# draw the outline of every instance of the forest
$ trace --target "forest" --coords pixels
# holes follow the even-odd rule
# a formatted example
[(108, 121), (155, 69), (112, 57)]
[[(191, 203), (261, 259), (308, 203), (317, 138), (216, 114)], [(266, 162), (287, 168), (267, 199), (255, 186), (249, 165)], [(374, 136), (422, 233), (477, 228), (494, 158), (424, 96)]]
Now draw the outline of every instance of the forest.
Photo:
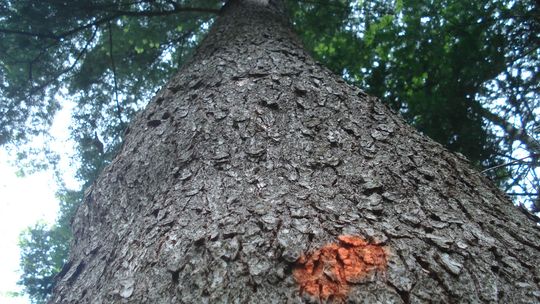
[[(489, 0), (471, 1), (449, 0), (380, 0), (362, 1), (332, 0), (326, 1), (305, 0), (301, 1), (283, 1), (287, 19), (306, 51), (320, 66), (321, 71), (331, 71), (346, 83), (381, 101), (386, 110), (397, 115), (421, 134), (433, 139), (498, 187), (514, 204), (518, 213), (533, 222), (540, 223), (540, 173), (538, 166), (540, 151), (540, 10), (536, 1)], [(36, 224), (25, 231), (20, 238), (22, 276), (19, 282), (34, 303), (47, 303), (57, 281), (71, 269), (66, 266), (73, 238), (72, 226), (77, 208), (89, 197), (87, 188), (96, 189), (100, 174), (113, 166), (131, 143), (124, 138), (140, 131), (131, 126), (142, 111), (150, 111), (165, 90), (171, 87), (178, 71), (185, 71), (215, 55), (202, 46), (222, 12), (226, 1), (153, 0), (29, 1), (0, 0), (0, 145), (8, 148), (24, 173), (42, 170), (58, 170), (58, 156), (46, 146), (38, 147), (30, 145), (35, 138), (46, 138), (55, 115), (68, 101), (74, 103), (70, 132), (76, 145), (73, 160), (82, 187), (78, 189), (63, 188), (58, 194), (60, 210), (55, 226)], [(259, 70), (230, 77), (241, 84), (252, 78), (265, 80), (270, 73), (264, 67)], [(147, 129), (160, 128), (172, 113), (165, 112), (158, 119), (149, 114)], [(378, 185), (363, 191), (370, 198), (390, 200)], [(177, 90), (189, 95), (208, 83), (192, 81)], [(296, 97), (309, 100), (313, 97), (305, 84), (293, 86)], [(290, 73), (285, 65), (271, 71), (281, 71), (273, 82), (286, 84)], [(364, 131), (345, 125), (343, 133), (357, 138), (361, 146)], [(326, 160), (310, 166), (313, 172), (341, 166)], [(262, 105), (273, 111), (281, 110), (269, 94), (268, 101), (256, 94), (253, 98), (263, 100)], [(230, 117), (234, 109), (233, 105), (227, 112), (213, 112), (211, 119), (217, 122)], [(265, 45), (265, 35), (274, 40), (271, 34), (253, 32), (254, 45)], [(394, 132), (393, 128), (386, 127), (372, 137), (383, 141)], [(226, 171), (230, 156), (221, 156), (216, 162)], [(245, 154), (249, 157), (259, 159), (263, 153), (258, 148)], [(453, 293), (451, 283), (443, 302), (462, 295)], [(415, 292), (398, 292), (405, 303)], [(439, 173), (421, 172), (431, 182)], [(324, 119), (322, 114), (313, 123), (315, 131)], [(304, 135), (316, 139), (309, 126)], [(216, 96), (227, 99), (217, 88)], [(177, 128), (186, 131), (190, 124)]]

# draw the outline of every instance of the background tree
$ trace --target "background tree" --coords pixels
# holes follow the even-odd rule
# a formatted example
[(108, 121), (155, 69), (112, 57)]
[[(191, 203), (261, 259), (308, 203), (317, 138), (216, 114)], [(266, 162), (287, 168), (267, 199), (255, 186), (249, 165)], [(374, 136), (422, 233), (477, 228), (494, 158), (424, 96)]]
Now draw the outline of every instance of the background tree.
[[(289, 4), (296, 28), (316, 58), (346, 79), (379, 96), (418, 129), (453, 150), (463, 153), (479, 168), (496, 168), (485, 172), (514, 194), (531, 194), (529, 201), (537, 200), (535, 185), (539, 184), (534, 169), (537, 165), (538, 125), (538, 8), (533, 1), (483, 1), (472, 3), (456, 1), (359, 1), (294, 2)], [(77, 102), (72, 129), (80, 165), (78, 176), (86, 188), (116, 153), (126, 125), (133, 115), (182, 63), (205, 33), (222, 3), (218, 1), (96, 1), (76, 4), (60, 1), (2, 1), (0, 20), (1, 95), (0, 142), (19, 146), (37, 134), (45, 134), (54, 114), (59, 108), (58, 95)], [(32, 151), (18, 149), (22, 158)], [(24, 242), (29, 250), (36, 242)], [(514, 193), (516, 184), (524, 190)], [(520, 155), (514, 152), (520, 149), (526, 153)], [(31, 257), (23, 255), (23, 263)]]

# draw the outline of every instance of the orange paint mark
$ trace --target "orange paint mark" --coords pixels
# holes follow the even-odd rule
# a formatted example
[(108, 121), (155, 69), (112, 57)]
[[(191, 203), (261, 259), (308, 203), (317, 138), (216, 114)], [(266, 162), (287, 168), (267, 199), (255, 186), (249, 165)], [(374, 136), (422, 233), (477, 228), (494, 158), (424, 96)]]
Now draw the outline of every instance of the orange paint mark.
[(317, 250), (310, 255), (300, 257), (294, 270), (293, 274), (297, 282), (300, 286), (301, 292), (305, 292), (321, 300), (329, 300), (344, 301), (349, 290), (349, 283), (356, 283), (368, 274), (378, 270), (384, 270), (387, 265), (387, 253), (384, 247), (379, 245), (371, 244), (359, 237), (347, 235), (338, 236), (340, 243), (331, 243)]

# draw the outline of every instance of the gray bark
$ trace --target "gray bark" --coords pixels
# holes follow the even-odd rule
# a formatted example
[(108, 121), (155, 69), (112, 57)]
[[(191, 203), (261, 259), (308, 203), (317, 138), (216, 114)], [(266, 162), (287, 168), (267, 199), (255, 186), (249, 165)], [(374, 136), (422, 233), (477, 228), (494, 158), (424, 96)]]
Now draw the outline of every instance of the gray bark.
[[(260, 1), (237, 0), (228, 4), (191, 61), (166, 85), (132, 123), (120, 153), (87, 192), (73, 223), (74, 240), (69, 261), (60, 275), (51, 303), (280, 303), (332, 302), (375, 303), (473, 302), (527, 303), (540, 302), (540, 231), (497, 188), (460, 157), (415, 131), (376, 99), (351, 86), (318, 64), (304, 51), (275, 3), (266, 6)], [(318, 298), (300, 289), (292, 272), (300, 265), (297, 259), (336, 241), (339, 235), (356, 235), (387, 250), (388, 267), (351, 283), (346, 298)]]

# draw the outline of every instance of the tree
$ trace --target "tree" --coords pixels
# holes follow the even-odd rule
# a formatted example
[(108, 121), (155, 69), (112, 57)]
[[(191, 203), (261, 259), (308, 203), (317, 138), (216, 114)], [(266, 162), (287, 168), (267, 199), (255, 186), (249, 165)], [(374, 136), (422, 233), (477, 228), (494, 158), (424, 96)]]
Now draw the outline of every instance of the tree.
[(119, 153), (88, 190), (73, 222), (74, 239), (68, 263), (60, 273), (51, 303), (168, 302), (303, 302), (302, 298), (334, 302), (346, 299), (352, 302), (486, 302), (539, 301), (539, 278), (540, 231), (488, 180), (470, 166), (464, 158), (456, 155), (414, 130), (374, 98), (349, 85), (312, 60), (287, 25), (281, 1), (237, 0), (228, 2), (193, 58), (158, 92), (146, 109), (134, 118)]
[[(534, 185), (536, 160), (534, 131), (537, 94), (535, 66), (538, 61), (538, 23), (535, 1), (488, 0), (472, 3), (457, 1), (390, 1), (380, 0), (357, 4), (353, 1), (304, 2), (289, 2), (296, 26), (308, 47), (319, 60), (336, 72), (373, 94), (380, 96), (417, 128), (452, 150), (464, 153), (475, 166), (494, 169), (484, 172), (504, 183), (507, 190), (519, 184), (525, 192), (510, 195), (526, 195), (534, 199), (535, 192), (529, 192), (530, 185)], [(67, 4), (53, 0), (38, 1), (0, 1), (1, 69), (3, 82), (0, 88), (3, 114), (0, 118), (1, 139), (16, 144), (21, 152), (20, 144), (28, 134), (44, 132), (58, 106), (52, 95), (61, 88), (75, 98), (78, 104), (73, 125), (73, 135), (79, 145), (77, 157), (82, 160), (78, 176), (85, 185), (89, 184), (116, 153), (125, 125), (136, 109), (146, 102), (145, 98), (182, 60), (211, 20), (208, 14), (216, 12), (217, 1), (178, 2), (168, 1), (93, 1)], [(53, 252), (66, 245), (29, 239), (22, 248), (22, 252)], [(64, 235), (67, 221), (62, 220), (52, 230), (31, 229), (28, 235)], [(21, 256), (24, 269), (41, 269), (48, 266), (53, 274), (58, 264), (28, 266), (34, 260), (32, 254)], [(496, 122), (504, 129), (502, 134), (492, 134), (477, 114)], [(511, 159), (517, 141), (528, 150), (530, 156), (523, 160)], [(42, 274), (25, 272), (21, 281), (31, 282)], [(482, 81), (504, 71), (487, 86), (482, 85)], [(492, 113), (484, 111), (495, 101), (498, 109)], [(505, 158), (512, 160), (506, 164), (499, 164)], [(76, 206), (77, 202), (63, 202), (70, 206)], [(42, 290), (27, 285), (27, 290)], [(417, 44), (423, 56), (417, 56)], [(462, 50), (477, 49), (473, 53)], [(515, 175), (507, 180), (508, 173)]]

